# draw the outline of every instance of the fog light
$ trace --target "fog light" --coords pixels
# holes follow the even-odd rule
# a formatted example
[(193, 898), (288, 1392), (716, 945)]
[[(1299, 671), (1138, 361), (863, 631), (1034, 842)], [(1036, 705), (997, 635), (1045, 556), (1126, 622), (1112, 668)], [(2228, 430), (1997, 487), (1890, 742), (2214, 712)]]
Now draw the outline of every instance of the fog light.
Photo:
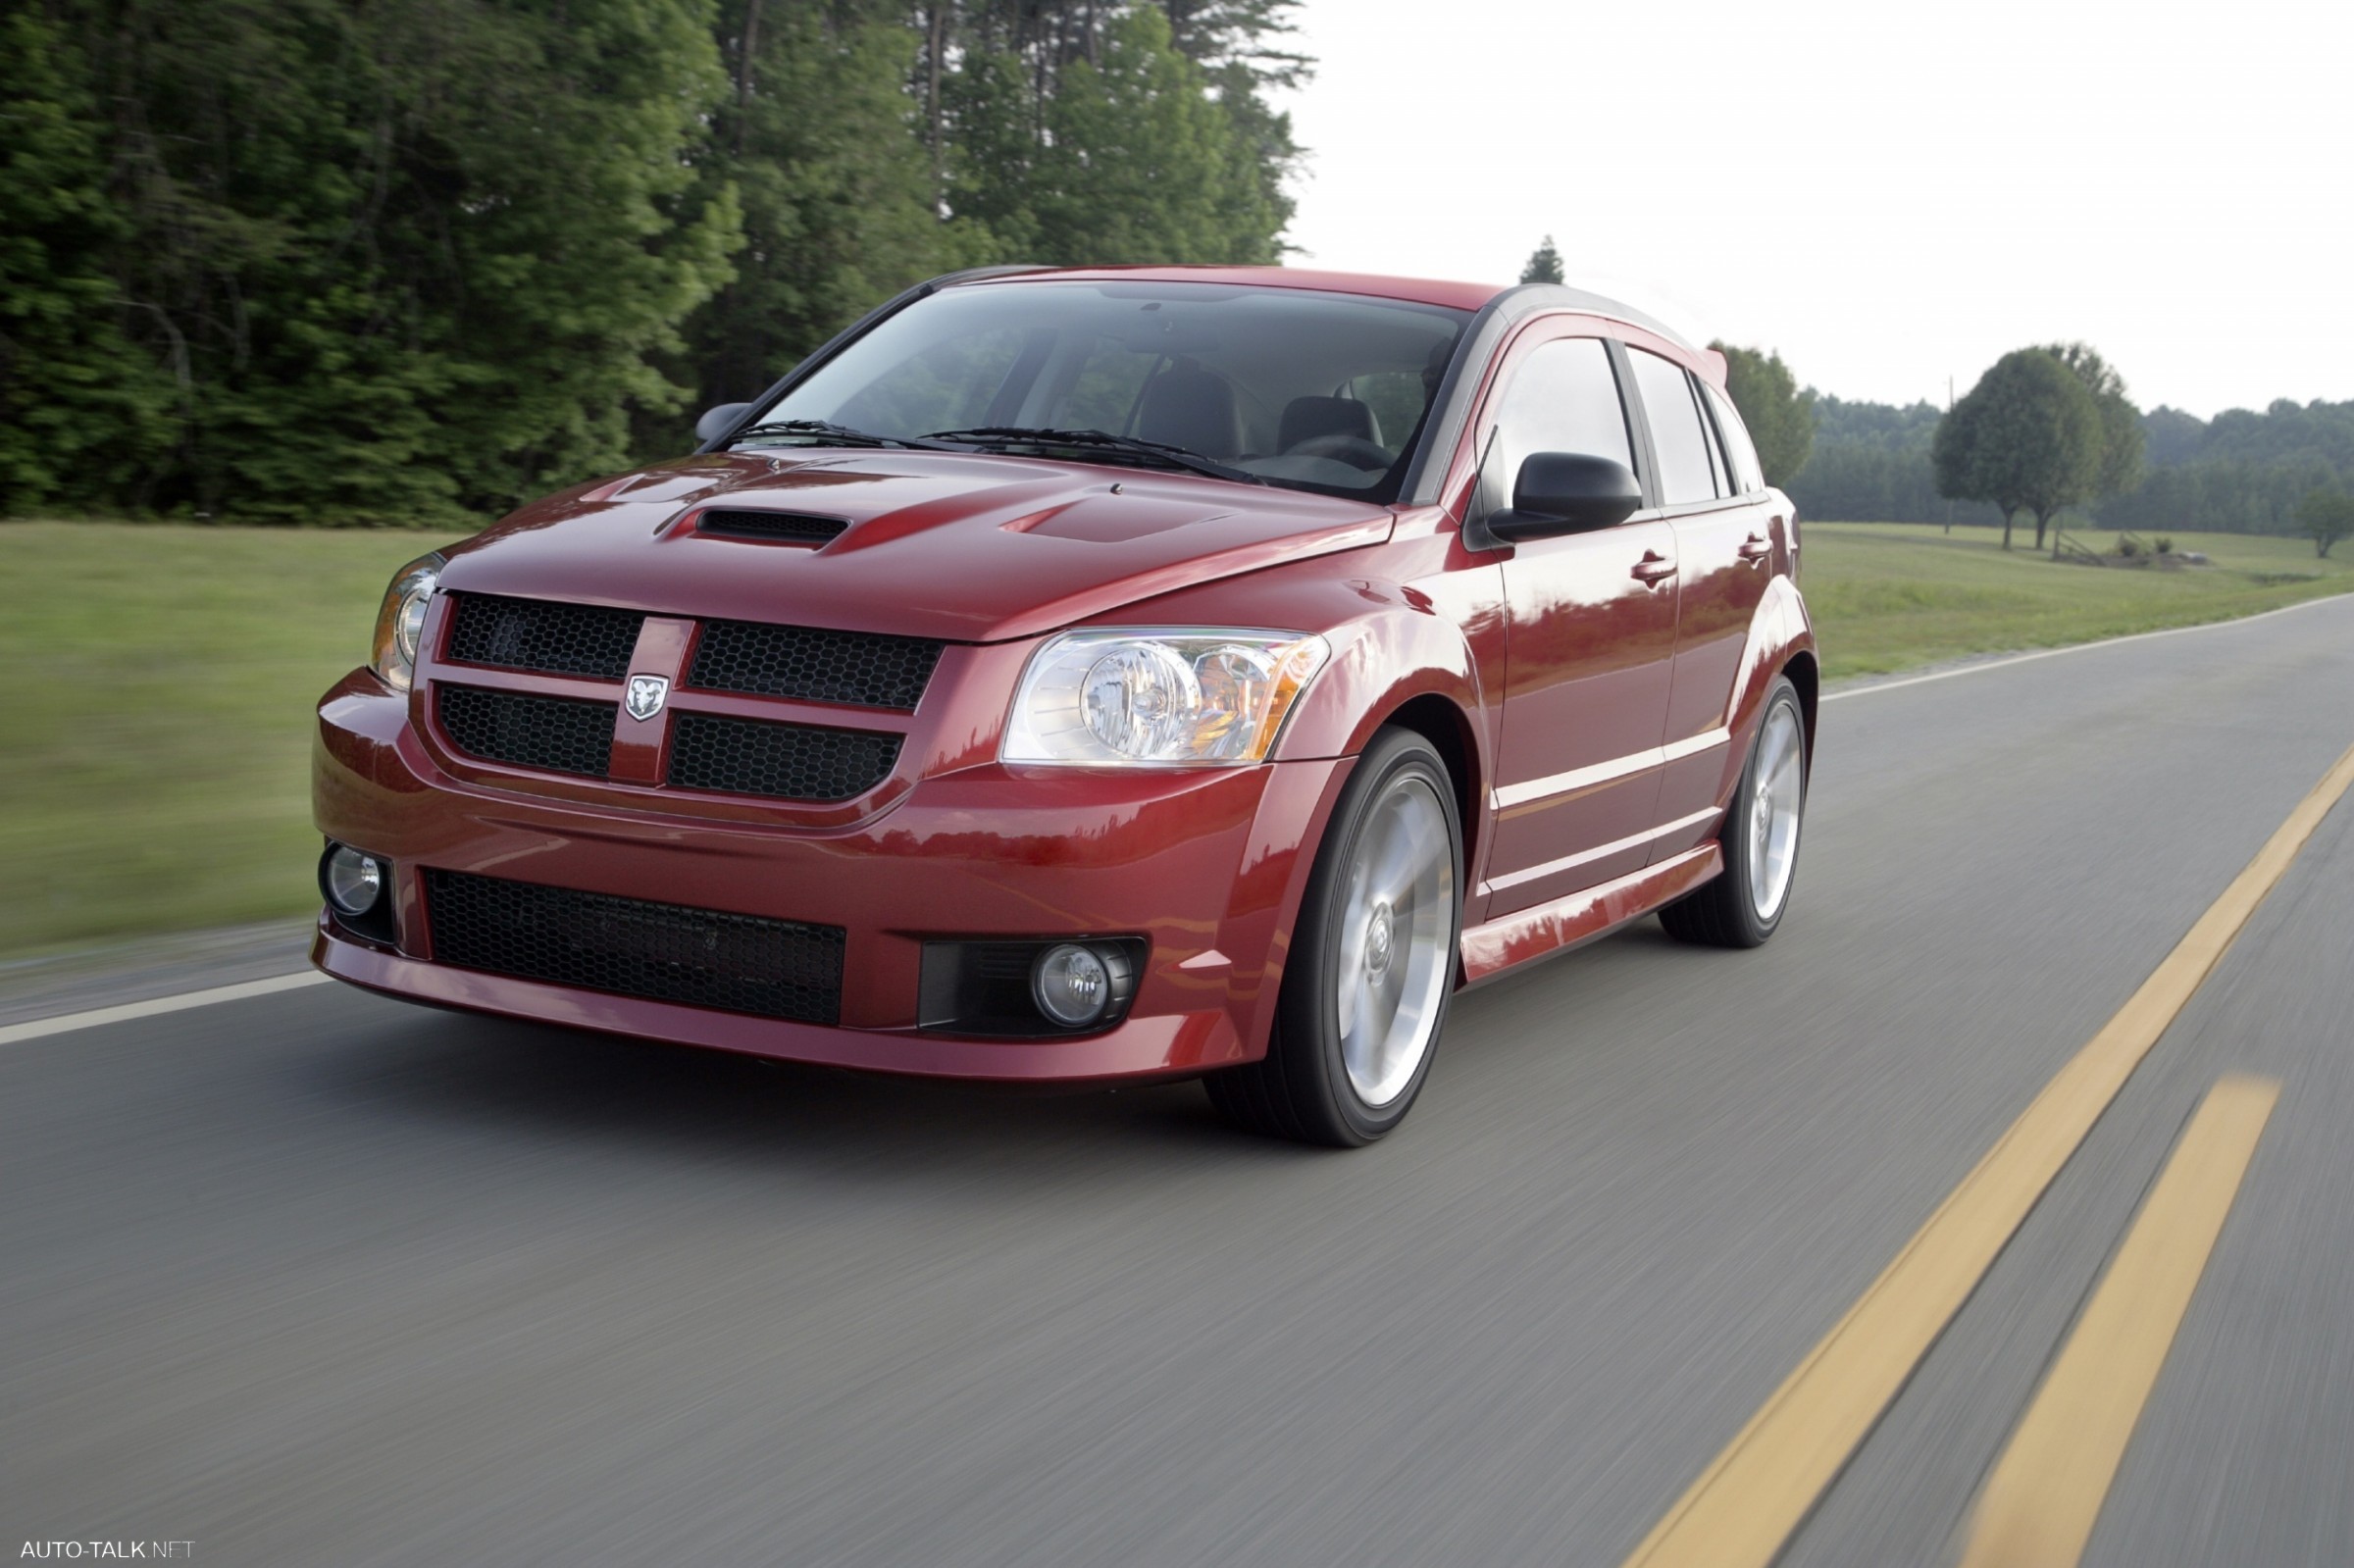
[(381, 863), (373, 857), (344, 845), (337, 844), (331, 847), (322, 862), (320, 878), (323, 894), (339, 914), (349, 918), (363, 917), (377, 906), (383, 896), (384, 877)]
[(1128, 957), (1117, 947), (1063, 943), (1048, 948), (1033, 966), (1031, 989), (1039, 1010), (1057, 1025), (1072, 1029), (1084, 1028), (1103, 1020), (1126, 998), (1131, 974)]

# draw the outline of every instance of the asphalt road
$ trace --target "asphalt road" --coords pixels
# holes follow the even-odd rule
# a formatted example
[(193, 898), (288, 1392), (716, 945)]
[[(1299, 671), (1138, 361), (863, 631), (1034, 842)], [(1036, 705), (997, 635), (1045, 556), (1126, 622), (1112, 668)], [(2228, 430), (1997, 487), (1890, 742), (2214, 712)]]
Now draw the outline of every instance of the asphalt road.
[[(427, 1012), (328, 986), (0, 1046), (0, 1541), (178, 1539), (217, 1564), (1616, 1564), (2354, 740), (2354, 601), (1845, 696), (1828, 706), (1793, 912), (1771, 945), (1744, 955), (1678, 948), (1653, 924), (1459, 998), (1434, 1078), (1400, 1135), (1361, 1153), (1307, 1152), (1225, 1132), (1192, 1087), (1042, 1098), (806, 1071)], [(1789, 1565), (1935, 1563), (2199, 1095), (2228, 1070), (2277, 1077), (2286, 1087), (2110, 1494), (2085, 1561), (2103, 1566), (2354, 1563), (2354, 801), (2339, 806), (2115, 1103), (1788, 1550)]]

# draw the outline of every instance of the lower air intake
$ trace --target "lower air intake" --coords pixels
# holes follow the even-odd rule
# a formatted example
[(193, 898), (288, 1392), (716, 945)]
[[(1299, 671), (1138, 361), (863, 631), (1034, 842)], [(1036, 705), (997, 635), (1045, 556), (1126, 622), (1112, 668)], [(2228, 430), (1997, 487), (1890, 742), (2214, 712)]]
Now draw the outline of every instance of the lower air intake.
[(691, 908), (429, 868), (425, 873), (428, 922), (436, 963), (610, 993), (815, 1024), (837, 1024), (840, 1015), (844, 929)]

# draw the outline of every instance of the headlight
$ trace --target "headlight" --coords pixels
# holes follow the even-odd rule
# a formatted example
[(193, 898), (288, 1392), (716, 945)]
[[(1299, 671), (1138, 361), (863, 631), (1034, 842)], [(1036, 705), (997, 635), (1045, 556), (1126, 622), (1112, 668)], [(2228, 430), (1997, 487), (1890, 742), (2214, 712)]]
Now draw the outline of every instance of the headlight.
[(1264, 760), (1292, 705), (1329, 657), (1329, 647), (1319, 635), (1258, 631), (1125, 629), (1067, 632), (1050, 640), (1033, 656), (1017, 690), (999, 756), (1004, 762), (1105, 766), (1247, 765)]
[(429, 553), (403, 567), (390, 581), (377, 618), (371, 662), (374, 672), (395, 690), (406, 691), (410, 686), (428, 605), (437, 586), (439, 572), (446, 563), (439, 553)]

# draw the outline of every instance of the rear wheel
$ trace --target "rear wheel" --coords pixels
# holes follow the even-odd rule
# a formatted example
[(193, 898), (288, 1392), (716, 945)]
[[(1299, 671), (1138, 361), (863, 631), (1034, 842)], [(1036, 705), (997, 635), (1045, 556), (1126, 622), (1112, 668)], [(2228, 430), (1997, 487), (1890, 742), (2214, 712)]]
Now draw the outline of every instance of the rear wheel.
[(1419, 734), (1385, 729), (1366, 749), (1340, 796), (1305, 890), (1266, 1058), (1204, 1079), (1211, 1102), (1228, 1120), (1251, 1131), (1337, 1146), (1357, 1146), (1381, 1137), (1403, 1119), (1426, 1077), (1456, 976), (1461, 903), (1460, 829), (1452, 784), (1438, 753)]
[(1786, 909), (1795, 869), (1806, 791), (1804, 717), (1795, 688), (1786, 678), (1777, 677), (1768, 694), (1750, 756), (1727, 810), (1718, 837), (1724, 864), (1723, 874), (1660, 912), (1662, 923), (1672, 936), (1688, 942), (1737, 948), (1761, 946), (1773, 933)]

